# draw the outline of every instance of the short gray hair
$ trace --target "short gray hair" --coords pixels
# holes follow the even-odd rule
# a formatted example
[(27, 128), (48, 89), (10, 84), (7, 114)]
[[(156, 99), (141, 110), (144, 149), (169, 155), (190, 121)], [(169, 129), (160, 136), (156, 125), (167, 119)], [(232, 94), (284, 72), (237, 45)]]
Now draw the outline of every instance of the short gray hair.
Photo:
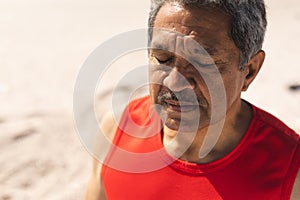
[(222, 10), (231, 16), (231, 25), (229, 35), (241, 52), (240, 57), (240, 69), (243, 69), (248, 62), (262, 47), (266, 30), (267, 23), (266, 16), (266, 12), (264, 0), (151, 0), (151, 5), (148, 22), (149, 33), (148, 34), (149, 43), (151, 42), (152, 36), (152, 29), (154, 26), (155, 19), (158, 12), (163, 5), (167, 2), (175, 2), (181, 5), (188, 5), (193, 4), (199, 6), (218, 8)]

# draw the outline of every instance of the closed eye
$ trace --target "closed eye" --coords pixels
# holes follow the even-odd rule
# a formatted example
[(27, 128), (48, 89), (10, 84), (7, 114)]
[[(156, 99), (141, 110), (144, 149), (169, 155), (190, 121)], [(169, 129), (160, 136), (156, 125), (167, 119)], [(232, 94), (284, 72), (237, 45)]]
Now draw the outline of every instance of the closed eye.
[(213, 66), (216, 64), (214, 63), (203, 63), (198, 60), (197, 61), (195, 60), (191, 62), (194, 62), (191, 64), (195, 64), (199, 67), (204, 67), (202, 68)]
[(160, 59), (156, 57), (155, 57), (157, 61), (161, 64), (165, 64), (173, 60), (171, 59), (173, 58)]

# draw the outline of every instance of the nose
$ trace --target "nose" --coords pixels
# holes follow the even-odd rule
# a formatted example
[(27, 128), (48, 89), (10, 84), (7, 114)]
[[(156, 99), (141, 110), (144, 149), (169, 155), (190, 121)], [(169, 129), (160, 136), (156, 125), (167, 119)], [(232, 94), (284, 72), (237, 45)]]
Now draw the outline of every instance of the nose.
[(188, 81), (188, 79), (183, 76), (180, 72), (178, 72), (177, 68), (173, 68), (169, 74), (164, 80), (163, 83), (163, 85), (167, 87), (174, 92), (178, 92), (182, 91), (186, 89), (193, 89), (194, 87), (194, 85)]

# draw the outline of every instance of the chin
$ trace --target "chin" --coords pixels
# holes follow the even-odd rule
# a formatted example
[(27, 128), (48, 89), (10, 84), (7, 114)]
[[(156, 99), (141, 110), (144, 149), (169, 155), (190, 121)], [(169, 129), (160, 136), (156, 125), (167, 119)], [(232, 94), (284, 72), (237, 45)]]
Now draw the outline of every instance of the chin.
[(175, 131), (182, 132), (197, 132), (201, 127), (199, 126), (199, 122), (194, 122), (191, 120), (184, 120), (168, 118), (165, 121), (164, 125), (170, 129)]

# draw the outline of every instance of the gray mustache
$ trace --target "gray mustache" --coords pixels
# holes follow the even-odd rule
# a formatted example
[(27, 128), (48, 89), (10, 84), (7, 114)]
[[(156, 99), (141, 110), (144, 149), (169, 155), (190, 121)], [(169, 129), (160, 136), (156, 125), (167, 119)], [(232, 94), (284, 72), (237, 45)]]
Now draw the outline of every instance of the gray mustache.
[(159, 103), (163, 103), (168, 100), (179, 101), (179, 102), (181, 101), (188, 102), (192, 103), (196, 105), (199, 103), (197, 99), (195, 94), (192, 95), (187, 93), (188, 92), (181, 91), (183, 92), (177, 92), (175, 93), (169, 90), (165, 91), (162, 91), (159, 93), (157, 98)]

